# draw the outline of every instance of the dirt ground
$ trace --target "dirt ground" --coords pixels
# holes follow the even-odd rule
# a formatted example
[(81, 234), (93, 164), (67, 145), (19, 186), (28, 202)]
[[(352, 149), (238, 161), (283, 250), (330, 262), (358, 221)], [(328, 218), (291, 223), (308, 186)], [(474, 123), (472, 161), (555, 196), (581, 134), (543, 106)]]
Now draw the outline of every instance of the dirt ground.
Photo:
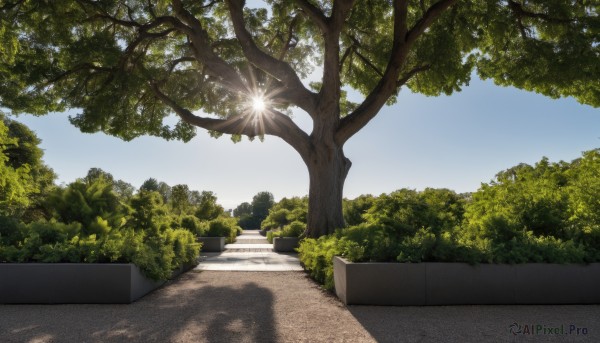
[[(324, 291), (302, 272), (245, 272), (193, 271), (184, 274), (164, 287), (130, 305), (0, 305), (0, 342), (263, 342), (555, 342), (600, 342), (600, 306), (469, 306), (401, 307), (345, 306), (329, 293)], [(586, 334), (572, 335), (548, 333), (513, 335), (510, 330), (512, 324), (542, 326), (548, 330), (563, 325), (568, 332), (571, 324), (586, 330)]]

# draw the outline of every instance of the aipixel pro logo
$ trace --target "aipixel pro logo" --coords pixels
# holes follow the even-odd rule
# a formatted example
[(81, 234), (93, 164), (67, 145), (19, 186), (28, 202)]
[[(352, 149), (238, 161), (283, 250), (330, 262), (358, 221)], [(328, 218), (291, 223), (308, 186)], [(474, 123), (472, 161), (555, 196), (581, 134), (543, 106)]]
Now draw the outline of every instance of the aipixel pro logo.
[(587, 327), (583, 327), (572, 324), (566, 325), (562, 324), (557, 326), (553, 326), (538, 324), (521, 324), (514, 322), (509, 326), (509, 330), (511, 334), (516, 336), (519, 335), (588, 335), (589, 331)]

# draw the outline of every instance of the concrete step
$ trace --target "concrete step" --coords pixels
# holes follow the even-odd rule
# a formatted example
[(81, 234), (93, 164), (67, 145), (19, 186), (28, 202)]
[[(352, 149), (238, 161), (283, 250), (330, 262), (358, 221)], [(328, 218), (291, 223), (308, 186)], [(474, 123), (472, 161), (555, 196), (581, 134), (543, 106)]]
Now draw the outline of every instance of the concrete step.
[(274, 245), (268, 243), (250, 244), (251, 243), (245, 244), (234, 243), (232, 244), (226, 244), (225, 247), (226, 250), (229, 249), (272, 249)]
[(298, 258), (297, 254), (289, 253), (261, 252), (232, 252), (226, 251), (222, 253), (203, 253), (201, 257), (201, 263), (194, 269), (199, 271), (208, 270), (233, 271), (303, 271)]
[(251, 238), (250, 239), (246, 238), (241, 238), (241, 236), (238, 236), (235, 244), (268, 244), (268, 240), (267, 239), (263, 239)]

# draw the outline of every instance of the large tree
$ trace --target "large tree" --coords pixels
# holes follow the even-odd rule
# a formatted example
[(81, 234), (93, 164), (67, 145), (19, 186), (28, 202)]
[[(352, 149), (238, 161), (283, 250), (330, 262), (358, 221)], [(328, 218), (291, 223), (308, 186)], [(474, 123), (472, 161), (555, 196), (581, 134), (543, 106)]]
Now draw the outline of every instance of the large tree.
[[(394, 103), (401, 88), (429, 95), (450, 94), (468, 83), (474, 69), (482, 78), (555, 97), (570, 96), (593, 106), (600, 106), (599, 1), (527, 0), (266, 0), (251, 8), (242, 0), (0, 0), (0, 106), (19, 112), (42, 114), (74, 108), (82, 111), (70, 121), (84, 132), (102, 131), (128, 140), (144, 134), (187, 141), (195, 135), (195, 126), (208, 130), (213, 135), (229, 134), (234, 139), (267, 135), (279, 136), (301, 155), (310, 175), (308, 236), (320, 236), (343, 226), (342, 203), (343, 185), (351, 164), (342, 151), (345, 143), (371, 120), (384, 105)], [(313, 120), (312, 132), (302, 131), (288, 115), (293, 107), (306, 112)], [(345, 91), (355, 89), (365, 96), (360, 103), (348, 102)], [(169, 128), (162, 121), (173, 112), (180, 117), (179, 124)], [(321, 81), (308, 84), (306, 80), (311, 71), (322, 75)]]

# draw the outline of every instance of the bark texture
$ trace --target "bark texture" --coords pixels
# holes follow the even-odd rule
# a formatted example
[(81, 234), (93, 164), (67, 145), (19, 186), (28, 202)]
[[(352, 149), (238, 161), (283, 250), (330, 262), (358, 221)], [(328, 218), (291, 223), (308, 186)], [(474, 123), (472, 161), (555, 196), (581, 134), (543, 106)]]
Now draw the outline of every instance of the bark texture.
[(306, 236), (311, 237), (317, 237), (332, 233), (337, 229), (345, 226), (342, 207), (343, 189), (346, 177), (351, 166), (350, 160), (345, 157), (341, 147), (333, 147), (321, 146), (311, 151), (312, 155), (308, 162), (308, 166), (310, 182), (309, 193), (309, 211), (307, 219), (307, 227)]

